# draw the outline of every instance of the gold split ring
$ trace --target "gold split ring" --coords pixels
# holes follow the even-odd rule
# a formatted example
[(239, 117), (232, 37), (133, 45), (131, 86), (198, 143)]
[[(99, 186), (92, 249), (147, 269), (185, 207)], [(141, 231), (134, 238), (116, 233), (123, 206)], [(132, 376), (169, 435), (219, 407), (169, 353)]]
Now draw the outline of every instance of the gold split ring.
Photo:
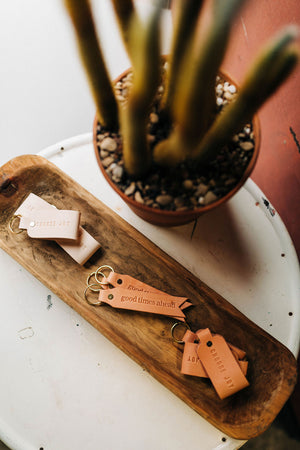
[(96, 270), (94, 276), (96, 281), (101, 285), (106, 285), (110, 284), (108, 282), (104, 282), (100, 281), (99, 280), (97, 276), (100, 274), (104, 277), (106, 276), (101, 272), (104, 270), (109, 270), (110, 272), (114, 272), (114, 270), (111, 266), (107, 265), (102, 265)]
[[(88, 303), (93, 306), (97, 306), (101, 305), (102, 302), (101, 301), (95, 302), (90, 301), (88, 298), (87, 294), (88, 290), (90, 290), (94, 292), (99, 292), (102, 288), (97, 284), (91, 284), (86, 287), (84, 293), (84, 297), (87, 302)], [(92, 286), (96, 286), (100, 289), (97, 290), (92, 288)]]
[(10, 220), (8, 226), (10, 231), (14, 234), (19, 234), (23, 232), (24, 230), (22, 229), (14, 230), (13, 226), (15, 221), (18, 217), (19, 220), (21, 217), (21, 215), (13, 215)]
[[(94, 283), (90, 283), (90, 279), (94, 276), (95, 278), (95, 273), (97, 272), (93, 272), (89, 274), (86, 281), (87, 286), (90, 286), (90, 289), (92, 291), (97, 292), (101, 289), (99, 289), (99, 284), (101, 284), (97, 282), (98, 289), (92, 288), (91, 287), (93, 285), (97, 285)], [(104, 277), (105, 276), (102, 272), (98, 272)], [(102, 284), (104, 284), (103, 282)]]
[(190, 326), (185, 322), (178, 322), (174, 324), (173, 325), (171, 329), (171, 333), (173, 341), (179, 344), (185, 344), (185, 341), (177, 339), (174, 335), (174, 331), (178, 325), (182, 325), (186, 327), (188, 329), (186, 330), (191, 330)]

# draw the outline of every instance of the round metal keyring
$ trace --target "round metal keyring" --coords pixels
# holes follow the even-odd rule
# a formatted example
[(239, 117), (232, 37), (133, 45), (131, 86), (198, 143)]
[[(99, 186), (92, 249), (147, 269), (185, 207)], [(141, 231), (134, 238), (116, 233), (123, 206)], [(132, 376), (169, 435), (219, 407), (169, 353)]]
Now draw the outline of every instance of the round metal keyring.
[[(91, 272), (88, 276), (86, 282), (87, 286), (89, 286), (91, 291), (95, 292), (99, 292), (100, 288), (100, 283), (97, 282), (97, 284), (93, 283), (90, 283), (90, 279), (94, 276), (96, 280), (95, 273), (97, 272)], [(94, 286), (92, 285), (97, 285), (98, 289), (95, 289), (90, 286)], [(105, 276), (102, 272), (99, 272), (104, 278)], [(102, 284), (104, 284), (103, 282)]]
[(8, 226), (10, 231), (14, 234), (19, 234), (23, 232), (25, 230), (23, 229), (18, 229), (17, 231), (13, 229), (13, 226), (14, 222), (17, 218), (20, 219), (21, 217), (21, 215), (13, 215), (10, 220)]
[[(87, 291), (90, 290), (93, 292), (98, 292), (103, 288), (97, 284), (91, 284), (86, 287), (84, 291), (84, 297), (87, 302), (88, 303), (93, 306), (98, 306), (102, 304), (102, 302), (100, 301), (96, 302), (92, 302), (88, 299), (87, 295)], [(96, 286), (98, 287), (97, 291), (96, 289), (92, 289), (92, 286)]]
[(186, 327), (188, 329), (186, 330), (191, 330), (190, 326), (185, 322), (178, 322), (174, 324), (173, 325), (171, 329), (171, 333), (173, 341), (179, 344), (185, 344), (185, 341), (177, 339), (174, 335), (174, 331), (178, 325), (182, 325)]
[(105, 276), (102, 271), (105, 270), (109, 270), (110, 272), (114, 272), (114, 270), (111, 266), (107, 265), (101, 265), (95, 272), (95, 280), (96, 280), (98, 284), (103, 285), (107, 285), (110, 283), (106, 282), (99, 281), (98, 276), (98, 274), (101, 274), (104, 278)]

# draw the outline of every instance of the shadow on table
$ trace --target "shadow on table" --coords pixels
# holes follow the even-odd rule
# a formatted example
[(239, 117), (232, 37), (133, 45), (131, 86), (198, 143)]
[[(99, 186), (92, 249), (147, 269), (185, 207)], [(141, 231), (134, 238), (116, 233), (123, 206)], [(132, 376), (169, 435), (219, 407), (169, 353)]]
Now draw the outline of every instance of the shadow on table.
[[(197, 255), (195, 261), (189, 259), (186, 261), (181, 261), (181, 264), (188, 268), (202, 279), (202, 272), (213, 273), (215, 278), (227, 276), (234, 277), (236, 281), (240, 280), (244, 283), (250, 283), (259, 269), (258, 264), (262, 263), (259, 259), (264, 257), (261, 251), (262, 246), (268, 245), (263, 239), (259, 230), (251, 230), (255, 222), (247, 223), (243, 218), (243, 213), (247, 215), (243, 208), (248, 209), (249, 204), (243, 205), (241, 210), (238, 210), (228, 202), (216, 209), (200, 217), (194, 222), (180, 227), (170, 228), (166, 231), (177, 243), (177, 251), (182, 253), (182, 257), (186, 254), (190, 254), (189, 247), (192, 253)], [(164, 234), (164, 229), (159, 231)], [(250, 205), (250, 207), (256, 208), (258, 207)], [(193, 263), (198, 267), (192, 267)], [(256, 203), (253, 198), (253, 205)], [(160, 246), (163, 248), (163, 241)], [(260, 215), (256, 216), (260, 219)], [(260, 254), (257, 255), (258, 250)]]
[(281, 411), (271, 426), (261, 435), (247, 442), (242, 448), (246, 450), (300, 450), (300, 432), (299, 425), (289, 401)]

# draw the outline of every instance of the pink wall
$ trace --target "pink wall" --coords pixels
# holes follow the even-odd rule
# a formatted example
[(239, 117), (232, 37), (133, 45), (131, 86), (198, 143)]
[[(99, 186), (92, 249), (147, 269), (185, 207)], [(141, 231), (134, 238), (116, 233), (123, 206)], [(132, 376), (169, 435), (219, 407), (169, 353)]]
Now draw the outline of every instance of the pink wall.
[[(288, 80), (270, 100), (264, 105), (259, 114), (262, 138), (260, 154), (252, 178), (268, 198), (280, 215), (290, 234), (300, 259), (300, 113), (300, 63)], [(247, 68), (260, 46), (284, 26), (292, 23), (300, 26), (300, 0), (247, 0), (237, 19), (232, 31), (230, 43), (223, 66), (226, 72), (235, 80), (240, 83)], [(203, 22), (199, 24), (199, 37), (210, 16), (209, 9), (210, 0), (205, 0), (205, 9)], [(300, 37), (297, 43), (300, 52)]]
[[(261, 123), (262, 133), (261, 149), (258, 161), (252, 177), (269, 199), (282, 218), (292, 238), (299, 257), (300, 257), (300, 107), (300, 63), (298, 67), (288, 80), (272, 98), (264, 105), (259, 114)], [(249, 63), (261, 44), (285, 25), (291, 23), (300, 25), (300, 5), (299, 0), (249, 0), (239, 15), (233, 30), (229, 49), (224, 62), (224, 67), (237, 81), (241, 80)], [(300, 40), (298, 39), (297, 45), (300, 51)], [(295, 143), (297, 138), (299, 144)]]

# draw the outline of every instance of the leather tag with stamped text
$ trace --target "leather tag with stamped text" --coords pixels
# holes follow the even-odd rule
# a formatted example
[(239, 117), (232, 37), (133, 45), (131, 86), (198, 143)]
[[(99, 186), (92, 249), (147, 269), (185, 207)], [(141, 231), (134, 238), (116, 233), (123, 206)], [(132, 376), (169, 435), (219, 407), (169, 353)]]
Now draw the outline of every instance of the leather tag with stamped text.
[(185, 343), (182, 358), (181, 373), (192, 376), (204, 377), (207, 378), (208, 376), (197, 354), (197, 349), (199, 341), (197, 335), (189, 329), (187, 329), (181, 341)]
[(32, 211), (30, 217), (21, 216), (19, 226), (20, 229), (26, 229), (28, 234), (31, 238), (48, 239), (64, 239), (73, 241), (78, 240), (80, 216), (80, 212), (69, 210), (59, 210), (55, 208), (44, 209)]
[(182, 359), (181, 372), (185, 375), (196, 376), (201, 377), (208, 378), (208, 375), (204, 368), (202, 363), (197, 353), (198, 343), (186, 342), (184, 348)]
[[(203, 376), (196, 373), (190, 373), (190, 366), (186, 364), (186, 358), (188, 358), (188, 362), (196, 362), (189, 359), (189, 352), (186, 352), (186, 343), (192, 343), (197, 346), (199, 343), (199, 339), (198, 334), (204, 330), (199, 330), (195, 333), (188, 329), (183, 336), (182, 340), (185, 344), (182, 363), (184, 367), (183, 368), (182, 373), (188, 375)], [(237, 361), (243, 373), (246, 377), (248, 366), (248, 361), (244, 360), (246, 356), (246, 352), (233, 345), (230, 343), (226, 342), (231, 351), (233, 355)], [(213, 333), (212, 336), (216, 336)], [(198, 372), (201, 373), (201, 371)]]
[[(118, 286), (122, 286), (123, 289), (127, 289), (128, 291), (137, 292), (152, 293), (163, 294), (167, 300), (168, 296), (172, 301), (175, 298), (182, 300), (184, 300), (179, 306), (182, 311), (192, 305), (192, 303), (189, 299), (181, 297), (175, 297), (164, 292), (138, 280), (131, 276), (117, 273), (113, 271), (108, 274), (108, 276), (103, 278), (103, 282), (106, 282), (114, 287)], [(179, 317), (185, 317), (184, 316)]]
[(118, 286), (111, 289), (104, 289), (99, 292), (99, 301), (106, 303), (115, 308), (125, 309), (157, 314), (169, 316), (181, 321), (185, 321), (185, 315), (181, 309), (181, 307), (187, 300), (187, 298), (171, 296), (160, 291), (156, 290), (151, 292), (142, 290), (132, 290)]
[[(84, 228), (80, 226), (79, 231), (78, 239), (73, 242), (62, 242), (58, 239), (55, 240), (62, 248), (65, 251), (79, 264), (84, 264), (100, 247), (99, 242), (90, 235)], [(31, 214), (38, 210), (45, 209), (54, 209), (55, 207), (40, 197), (32, 193), (30, 193), (24, 201), (15, 212), (15, 215), (20, 215), (23, 217), (31, 217)]]
[(248, 386), (249, 384), (240, 367), (224, 338), (219, 335), (212, 336), (208, 328), (197, 332), (200, 341), (197, 349), (197, 353), (208, 375), (220, 398), (223, 399), (235, 393)]

